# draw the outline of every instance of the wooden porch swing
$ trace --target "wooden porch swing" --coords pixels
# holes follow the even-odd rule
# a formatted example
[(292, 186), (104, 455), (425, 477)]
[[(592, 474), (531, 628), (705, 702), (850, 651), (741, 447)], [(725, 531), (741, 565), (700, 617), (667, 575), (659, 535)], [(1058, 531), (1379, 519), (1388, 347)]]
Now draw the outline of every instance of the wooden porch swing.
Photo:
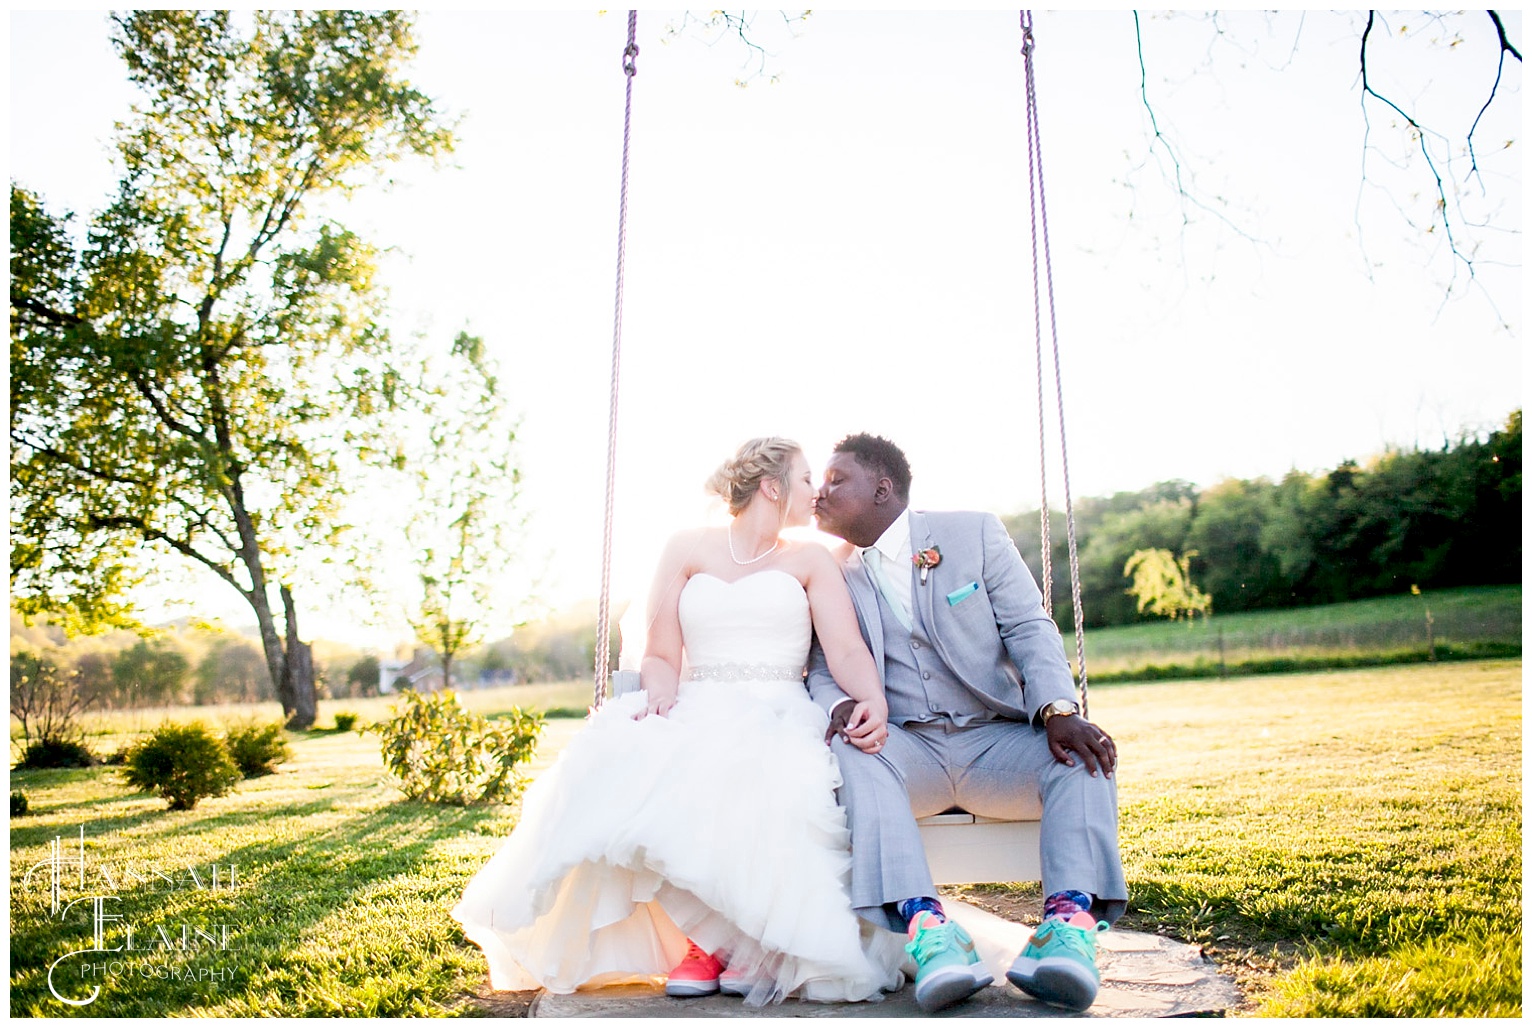
[[(1053, 571), (1047, 481), (1043, 308), (1046, 299), (1064, 497), (1081, 714), (1088, 715), (1088, 692), (1079, 568), (1064, 422), (1063, 397), (1033, 63), (1034, 42), (1032, 12), (1021, 11), (1020, 20), (1024, 64), (1031, 227), (1033, 293), (1041, 485), (1041, 591), (1047, 612), (1052, 616)], [(936, 884), (1036, 881), (1041, 879), (1040, 821), (981, 818), (960, 809), (918, 819), (928, 862)], [(626, 81), (605, 494), (601, 589), (597, 623), (593, 707), (600, 708), (608, 693), (617, 696), (640, 688), (637, 670), (610, 670), (610, 579), (618, 416), (632, 93), (638, 50), (636, 42), (636, 11), (630, 11), (623, 65)]]

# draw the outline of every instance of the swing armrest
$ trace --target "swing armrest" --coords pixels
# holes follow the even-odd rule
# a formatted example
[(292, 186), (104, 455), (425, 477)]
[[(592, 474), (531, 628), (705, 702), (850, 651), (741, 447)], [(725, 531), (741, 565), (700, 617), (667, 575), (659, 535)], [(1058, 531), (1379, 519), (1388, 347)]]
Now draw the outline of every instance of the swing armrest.
[(612, 698), (640, 690), (640, 672), (632, 669), (612, 671), (610, 681), (610, 689)]

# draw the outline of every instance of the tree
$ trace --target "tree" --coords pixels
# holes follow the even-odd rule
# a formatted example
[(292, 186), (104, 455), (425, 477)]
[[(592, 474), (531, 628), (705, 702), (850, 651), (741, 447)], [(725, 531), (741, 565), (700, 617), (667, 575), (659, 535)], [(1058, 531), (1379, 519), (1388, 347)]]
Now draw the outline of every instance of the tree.
[(231, 12), (138, 11), (114, 17), (113, 43), (147, 98), (117, 140), (124, 173), (114, 199), (93, 223), (82, 259), (67, 244), (66, 219), (49, 217), (35, 194), (12, 187), (12, 591), (23, 612), (58, 611), (76, 630), (129, 621), (125, 592), (165, 556), (198, 564), (238, 591), (256, 614), (268, 674), (292, 727), (307, 727), (316, 717), (312, 657), (299, 635), (293, 591), (301, 576), (300, 560), (337, 541), (348, 461), (382, 458), (369, 425), (408, 399), (409, 387), (379, 317), (372, 247), (324, 215), (326, 197), (341, 198), (395, 160), (451, 148), (430, 101), (403, 78), (402, 67), (415, 50), (408, 18), (397, 12), (313, 11)]
[(1132, 577), (1133, 583), (1128, 592), (1135, 597), (1139, 610), (1176, 620), (1184, 615), (1190, 619), (1200, 612), (1206, 617), (1211, 614), (1212, 600), (1190, 580), (1189, 563), (1196, 551), (1189, 551), (1178, 560), (1170, 550), (1151, 549), (1134, 552), (1123, 567), (1123, 577)]
[(352, 664), (346, 674), (347, 695), (354, 697), (376, 695), (379, 687), (380, 662), (376, 655), (365, 655)]
[(1085, 606), (1086, 625), (1121, 624), (1134, 620), (1134, 607), (1121, 587), (1123, 565), (1136, 551), (1150, 549), (1183, 550), (1187, 533), (1195, 515), (1195, 505), (1191, 496), (1152, 498), (1161, 490), (1157, 487), (1136, 495), (1141, 506), (1126, 510), (1115, 509), (1105, 513), (1079, 545), (1082, 589), (1089, 593)]
[(451, 349), (448, 368), (427, 409), (428, 445), (411, 470), (417, 501), (406, 529), (421, 591), (410, 622), (420, 642), (434, 650), (441, 660), (445, 689), (453, 689), (452, 668), (458, 654), (480, 641), (488, 619), (499, 609), (510, 625), (501, 589), (514, 558), (513, 542), (519, 522), (514, 513), (521, 478), (511, 459), (517, 430), (508, 420), (496, 376), (479, 338), (460, 332)]
[(184, 699), (183, 693), (191, 665), (185, 655), (168, 640), (162, 639), (141, 640), (116, 655), (112, 667), (116, 687), (128, 706), (181, 703)]
[(1187, 555), (1200, 555), (1194, 562), (1198, 577), (1220, 611), (1225, 613), (1281, 604), (1285, 591), (1277, 555), (1264, 551), (1260, 541), (1263, 525), (1269, 520), (1274, 488), (1268, 480), (1261, 478), (1253, 480), (1227, 479), (1199, 493), (1196, 514), (1185, 541)]
[[(1356, 235), (1364, 262), (1370, 263), (1363, 225), (1372, 204), (1417, 234), (1429, 266), (1445, 263), (1446, 298), (1476, 284), (1494, 304), (1494, 297), (1479, 276), (1484, 269), (1519, 265), (1519, 232), (1505, 218), (1515, 218), (1520, 182), (1517, 150), (1520, 52), (1498, 11), (1333, 12), (1327, 16), (1297, 10), (1282, 12), (1177, 12), (1149, 17), (1150, 23), (1200, 21), (1207, 37), (1194, 66), (1174, 66), (1165, 53), (1166, 33), (1132, 14), (1148, 146), (1140, 167), (1156, 163), (1181, 204), (1183, 225), (1204, 213), (1249, 239), (1226, 194), (1197, 186), (1198, 171), (1217, 171), (1190, 156), (1203, 139), (1183, 145), (1173, 125), (1165, 90), (1218, 69), (1218, 57), (1228, 54), (1242, 74), (1271, 74), (1273, 89), (1305, 46), (1305, 32), (1320, 36), (1323, 52), (1343, 52), (1356, 68), (1348, 82), (1358, 110), (1356, 139), (1360, 179), (1356, 209)], [(1355, 36), (1356, 46), (1334, 51), (1332, 21)], [(1439, 83), (1456, 79), (1468, 88), (1444, 104)]]
[(197, 665), (194, 675), (193, 702), (199, 704), (214, 703), (222, 701), (251, 702), (270, 698), (270, 682), (260, 650), (242, 637), (227, 633), (219, 633)]

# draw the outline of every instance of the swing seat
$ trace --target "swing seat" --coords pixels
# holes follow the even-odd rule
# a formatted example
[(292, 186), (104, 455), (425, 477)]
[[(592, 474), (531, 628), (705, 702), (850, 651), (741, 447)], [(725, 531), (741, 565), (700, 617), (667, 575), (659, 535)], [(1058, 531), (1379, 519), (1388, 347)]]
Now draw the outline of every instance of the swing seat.
[(955, 809), (917, 820), (933, 881), (939, 885), (1041, 881), (1040, 821), (1017, 821), (988, 818)]
[[(1039, 821), (1012, 821), (976, 816), (965, 811), (955, 809), (917, 820), (930, 870), (936, 885), (1037, 881), (1041, 880)], [(639, 690), (640, 672), (625, 668), (611, 673), (611, 693), (614, 697)]]

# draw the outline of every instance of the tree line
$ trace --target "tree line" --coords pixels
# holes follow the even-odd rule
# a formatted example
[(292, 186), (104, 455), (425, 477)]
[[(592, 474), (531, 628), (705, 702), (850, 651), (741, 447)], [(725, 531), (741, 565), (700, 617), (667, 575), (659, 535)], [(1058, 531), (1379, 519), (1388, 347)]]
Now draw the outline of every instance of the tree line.
[[(1326, 604), (1421, 589), (1516, 583), (1521, 577), (1521, 412), (1518, 408), (1496, 431), (1464, 436), (1438, 450), (1393, 449), (1362, 463), (1348, 459), (1325, 473), (1291, 471), (1280, 480), (1230, 478), (1202, 490), (1184, 481), (1161, 482), (1140, 490), (1079, 501), (1074, 511), (1085, 625), (1093, 628), (1145, 620), (1129, 590), (1125, 567), (1136, 552), (1161, 549), (1185, 560), (1191, 581), (1211, 597), (1213, 613)], [(1054, 611), (1062, 627), (1073, 626), (1065, 519), (1057, 511), (1050, 516)], [(1040, 561), (1040, 511), (1033, 510), (1002, 519), (1025, 559), (1036, 572)]]
[[(69, 638), (61, 626), (45, 618), (34, 618), (31, 625), (13, 609), (11, 616), (10, 670), (14, 713), (18, 682), (75, 697), (83, 709), (121, 709), (188, 704), (259, 703), (277, 699), (258, 638), (188, 619), (157, 628), (148, 637), (127, 629)], [(322, 699), (376, 694), (378, 660), (353, 648), (320, 640), (315, 643), (314, 669), (317, 692)]]

